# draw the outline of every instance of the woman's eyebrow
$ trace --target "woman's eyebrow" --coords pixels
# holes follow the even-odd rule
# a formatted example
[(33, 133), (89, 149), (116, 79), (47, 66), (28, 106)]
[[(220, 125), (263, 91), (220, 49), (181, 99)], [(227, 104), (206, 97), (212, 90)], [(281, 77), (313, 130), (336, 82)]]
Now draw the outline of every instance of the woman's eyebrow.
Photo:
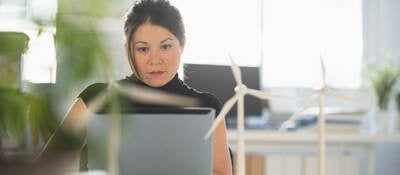
[(141, 43), (142, 44), (146, 44), (147, 46), (148, 43), (144, 41), (137, 41), (133, 43), (135, 44), (134, 45)]
[(173, 39), (169, 37), (165, 39), (160, 42), (161, 43), (163, 43), (169, 40), (173, 40)]

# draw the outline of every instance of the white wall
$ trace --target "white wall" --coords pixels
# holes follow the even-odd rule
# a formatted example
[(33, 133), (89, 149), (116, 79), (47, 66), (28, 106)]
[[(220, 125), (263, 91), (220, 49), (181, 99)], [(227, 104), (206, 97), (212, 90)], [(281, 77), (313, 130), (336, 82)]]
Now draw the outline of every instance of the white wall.
[(364, 58), (368, 58), (373, 57), (382, 58), (384, 50), (390, 51), (396, 57), (400, 56), (400, 1), (396, 0), (363, 0), (364, 18)]
[[(363, 0), (364, 18), (364, 27), (365, 31), (364, 36), (364, 58), (375, 59), (382, 59), (385, 50), (390, 52), (395, 59), (400, 57), (400, 0)], [(400, 144), (396, 143), (384, 143), (376, 145), (375, 162), (376, 162), (375, 171), (375, 175), (397, 175), (400, 170), (400, 148)]]

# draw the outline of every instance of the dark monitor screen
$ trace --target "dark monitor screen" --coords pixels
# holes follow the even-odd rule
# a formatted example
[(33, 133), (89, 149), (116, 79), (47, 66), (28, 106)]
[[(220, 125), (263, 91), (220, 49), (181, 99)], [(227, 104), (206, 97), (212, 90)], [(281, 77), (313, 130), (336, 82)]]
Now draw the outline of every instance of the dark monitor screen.
[[(231, 67), (226, 65), (217, 65), (195, 64), (184, 64), (184, 81), (190, 86), (198, 90), (205, 92), (209, 92), (215, 95), (221, 102), (223, 105), (230, 98), (235, 95), (234, 88), (237, 86), (232, 73)], [(241, 70), (243, 83), (249, 88), (260, 90), (260, 67), (240, 67)], [(261, 117), (262, 111), (262, 105), (261, 100), (249, 95), (245, 95), (245, 117)], [(226, 117), (232, 119), (236, 118), (237, 114), (237, 106), (236, 103)]]

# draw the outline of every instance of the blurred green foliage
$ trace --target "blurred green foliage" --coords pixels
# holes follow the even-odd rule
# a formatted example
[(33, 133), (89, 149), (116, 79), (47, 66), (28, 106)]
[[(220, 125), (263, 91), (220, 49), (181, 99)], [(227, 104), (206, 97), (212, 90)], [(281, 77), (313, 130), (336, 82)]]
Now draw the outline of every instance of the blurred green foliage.
[(23, 93), (18, 90), (11, 88), (4, 87), (0, 87), (0, 97), (1, 101), (0, 106), (1, 115), (0, 126), (0, 137), (15, 137), (20, 138), (23, 134), (25, 127), (27, 123), (27, 113), (28, 99), (27, 95)]
[(1, 32), (0, 37), (0, 52), (2, 55), (6, 55), (9, 57), (7, 58), (12, 58), (19, 57), (21, 53), (24, 53), (27, 49), (28, 48), (27, 46), (29, 41), (29, 37), (25, 34), (17, 32)]
[(397, 109), (400, 114), (400, 93), (399, 91), (396, 97), (396, 99)]
[(29, 39), (26, 34), (21, 37), (21, 33), (7, 33), (7, 35), (0, 35), (0, 137), (14, 137), (18, 139), (22, 138), (28, 124), (31, 127), (32, 142), (37, 142), (39, 135), (46, 140), (58, 125), (60, 116), (56, 116), (54, 109), (56, 109), (57, 102), (50, 100), (55, 98), (62, 100), (73, 95), (71, 92), (77, 85), (94, 77), (104, 77), (108, 79), (112, 78), (113, 67), (111, 57), (108, 49), (103, 44), (103, 39), (99, 29), (99, 22), (102, 18), (107, 16), (114, 3), (119, 3), (119, 0), (110, 1), (108, 0), (58, 0), (58, 10), (55, 21), (42, 21), (39, 19), (32, 19), (39, 27), (38, 36), (43, 30), (39, 28), (45, 28), (55, 24), (56, 30), (55, 39), (57, 66), (57, 73), (56, 84), (51, 87), (52, 94), (46, 94), (56, 96), (57, 97), (49, 97), (39, 96), (33, 92), (22, 92), (20, 83), (21, 79), (20, 73), (21, 71), (21, 55), (26, 51)]
[(6, 138), (13, 138), (17, 140), (23, 139), (26, 129), (29, 125), (32, 141), (35, 147), (38, 144), (39, 134), (46, 140), (47, 140), (56, 127), (58, 122), (50, 106), (47, 101), (40, 97), (29, 94), (13, 88), (0, 87), (0, 98), (4, 103), (0, 104), (1, 117), (0, 124), (0, 136)]
[(95, 75), (105, 77), (110, 76), (112, 62), (108, 52), (101, 42), (99, 34), (95, 27), (94, 23), (89, 17), (85, 17), (63, 16), (61, 13), (57, 18), (57, 29), (56, 42), (58, 66), (57, 77), (57, 83), (63, 84), (63, 87), (69, 88), (79, 82), (86, 80)]
[(393, 58), (388, 54), (386, 53), (383, 61), (378, 63), (370, 62), (366, 63), (366, 75), (368, 80), (368, 85), (372, 90), (377, 100), (377, 104), (380, 109), (387, 109), (390, 99), (394, 97), (395, 86), (400, 76), (400, 70), (399, 65), (394, 64)]
[(21, 54), (27, 50), (28, 46), (29, 38), (26, 34), (17, 32), (0, 32), (0, 86), (7, 87), (18, 88), (20, 85), (21, 69), (20, 71), (21, 63)]
[(27, 122), (27, 107), (28, 102), (26, 94), (20, 91), (21, 63), (21, 55), (27, 50), (29, 38), (26, 34), (18, 32), (0, 32), (0, 102), (0, 134), (1, 138), (6, 137), (12, 137), (21, 138), (22, 135)]
[(69, 88), (79, 82), (84, 81), (94, 76), (105, 77), (110, 78), (112, 70), (112, 61), (108, 49), (102, 44), (98, 22), (101, 17), (107, 16), (107, 9), (112, 5), (110, 4), (118, 1), (109, 1), (105, 0), (91, 1), (67, 0), (60, 0), (58, 6), (58, 11), (56, 19), (56, 28), (57, 32), (55, 37), (56, 43), (58, 68), (57, 73), (57, 83), (62, 87)]
[(45, 142), (46, 142), (55, 131), (58, 126), (59, 121), (51, 101), (46, 98), (42, 96), (33, 94), (29, 94), (28, 98), (29, 106), (29, 112), (28, 112), (30, 128), (31, 138), (32, 145), (36, 147), (37, 146), (39, 141), (39, 137), (41, 136)]

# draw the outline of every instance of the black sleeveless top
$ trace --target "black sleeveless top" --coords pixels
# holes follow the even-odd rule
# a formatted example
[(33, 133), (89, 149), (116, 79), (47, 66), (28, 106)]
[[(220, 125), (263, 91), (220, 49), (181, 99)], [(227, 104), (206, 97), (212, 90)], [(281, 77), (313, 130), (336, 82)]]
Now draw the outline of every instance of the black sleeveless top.
[[(221, 102), (213, 94), (205, 92), (201, 92), (193, 88), (188, 86), (188, 85), (178, 78), (178, 74), (176, 74), (173, 79), (163, 86), (159, 87), (151, 87), (146, 84), (140, 80), (127, 77), (124, 79), (116, 81), (119, 83), (125, 83), (137, 85), (153, 89), (159, 90), (173, 94), (183, 95), (197, 99), (200, 102), (198, 106), (192, 106), (195, 107), (209, 107), (215, 109), (217, 115), (219, 113), (222, 107)], [(79, 96), (84, 102), (86, 105), (89, 104), (92, 99), (101, 92), (107, 89), (108, 83), (96, 83), (89, 86), (80, 93)], [(123, 95), (119, 94), (117, 99), (119, 103), (118, 104), (123, 109), (139, 107), (171, 107), (173, 106), (164, 105), (146, 104), (135, 101)], [(108, 106), (106, 104), (104, 107)]]
[[(132, 83), (132, 84), (150, 88), (174, 94), (178, 94), (187, 96), (192, 97), (196, 99), (200, 102), (198, 106), (192, 106), (195, 107), (209, 107), (215, 109), (216, 115), (221, 111), (222, 105), (220, 101), (213, 94), (205, 92), (201, 92), (195, 89), (190, 87), (178, 78), (178, 74), (176, 74), (173, 79), (163, 86), (161, 87), (151, 87), (146, 84), (140, 80), (127, 77), (124, 79), (118, 80), (117, 83)], [(80, 93), (78, 97), (82, 99), (86, 105), (90, 103), (97, 95), (107, 89), (108, 83), (94, 83), (86, 88)], [(174, 106), (145, 104), (138, 102), (119, 94), (117, 99), (121, 109), (126, 109), (138, 107), (142, 108), (149, 107), (172, 107)], [(87, 146), (85, 145), (81, 153), (80, 166), (80, 170), (84, 171), (88, 170), (87, 165)], [(101, 111), (105, 110), (109, 104), (106, 103), (103, 107)]]

